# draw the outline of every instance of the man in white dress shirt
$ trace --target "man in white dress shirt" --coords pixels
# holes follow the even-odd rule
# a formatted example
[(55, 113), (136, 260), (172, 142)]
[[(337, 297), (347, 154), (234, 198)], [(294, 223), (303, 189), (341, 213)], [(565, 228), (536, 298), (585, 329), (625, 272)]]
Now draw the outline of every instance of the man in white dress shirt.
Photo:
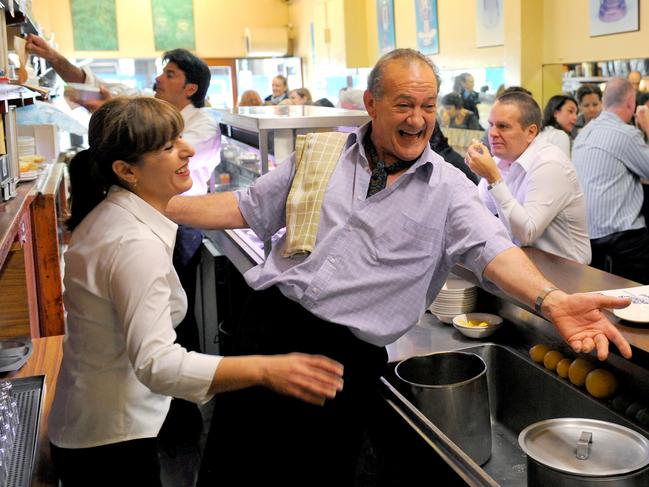
[(478, 142), (471, 145), (467, 153), (467, 162), (472, 170), (483, 178), (478, 185), (480, 197), (488, 208), (501, 219), (515, 242), (521, 246), (532, 246), (586, 265), (590, 262), (591, 253), (587, 222), (587, 212), (585, 198), (570, 160), (559, 148), (537, 137), (541, 121), (541, 110), (533, 98), (524, 93), (513, 92), (503, 95), (495, 102), (489, 117), (489, 141), (494, 158), (490, 156), (486, 147)]

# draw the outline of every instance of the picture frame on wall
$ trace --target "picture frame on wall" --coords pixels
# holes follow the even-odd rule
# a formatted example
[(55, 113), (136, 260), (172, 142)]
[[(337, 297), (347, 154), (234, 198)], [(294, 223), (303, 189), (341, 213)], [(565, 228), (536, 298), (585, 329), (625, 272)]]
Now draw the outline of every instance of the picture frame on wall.
[(416, 29), (417, 43), (417, 48), (422, 54), (429, 55), (439, 54), (439, 36), (437, 0), (415, 0)]
[(602, 36), (626, 32), (639, 31), (639, 0), (589, 0), (589, 15), (590, 37)]
[(394, 0), (376, 0), (378, 36), (378, 45), (380, 54), (384, 54), (396, 48), (396, 40), (394, 20)]
[(477, 47), (488, 47), (504, 45), (503, 4), (505, 0), (476, 0), (476, 43)]

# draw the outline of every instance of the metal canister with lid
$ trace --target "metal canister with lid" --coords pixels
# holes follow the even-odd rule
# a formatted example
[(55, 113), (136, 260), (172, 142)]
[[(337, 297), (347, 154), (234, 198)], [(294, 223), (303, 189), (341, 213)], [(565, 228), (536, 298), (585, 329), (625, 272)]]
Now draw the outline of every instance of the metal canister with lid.
[(575, 486), (600, 487), (604, 484), (626, 487), (649, 486), (649, 440), (638, 432), (617, 424), (600, 420), (581, 418), (557, 418), (534, 423), (523, 430), (519, 436), (519, 445), (527, 455), (527, 471), (528, 487), (552, 487)]

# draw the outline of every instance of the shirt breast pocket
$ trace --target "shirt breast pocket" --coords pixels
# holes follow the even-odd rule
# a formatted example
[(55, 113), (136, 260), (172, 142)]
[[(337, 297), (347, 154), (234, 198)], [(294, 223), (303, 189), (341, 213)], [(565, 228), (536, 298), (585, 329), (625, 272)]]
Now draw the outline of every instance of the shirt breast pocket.
[(439, 251), (441, 244), (440, 230), (416, 221), (403, 213), (398, 214), (399, 221), (394, 224), (386, 225), (386, 229), (377, 237), (373, 250), (373, 255), (378, 262), (395, 264), (421, 263), (423, 259), (430, 259), (433, 254)]

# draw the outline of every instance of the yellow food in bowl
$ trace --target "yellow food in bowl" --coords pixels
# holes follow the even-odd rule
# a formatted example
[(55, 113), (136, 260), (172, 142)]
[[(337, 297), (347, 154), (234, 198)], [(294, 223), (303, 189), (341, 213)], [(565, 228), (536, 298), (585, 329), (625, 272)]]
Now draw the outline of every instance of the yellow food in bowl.
[(588, 373), (585, 380), (586, 389), (594, 398), (607, 398), (614, 394), (614, 393), (617, 388), (617, 379), (613, 373), (605, 369), (596, 368)]
[(489, 326), (489, 323), (485, 321), (472, 320), (468, 320), (466, 324), (466, 326), (471, 327), (485, 328)]

